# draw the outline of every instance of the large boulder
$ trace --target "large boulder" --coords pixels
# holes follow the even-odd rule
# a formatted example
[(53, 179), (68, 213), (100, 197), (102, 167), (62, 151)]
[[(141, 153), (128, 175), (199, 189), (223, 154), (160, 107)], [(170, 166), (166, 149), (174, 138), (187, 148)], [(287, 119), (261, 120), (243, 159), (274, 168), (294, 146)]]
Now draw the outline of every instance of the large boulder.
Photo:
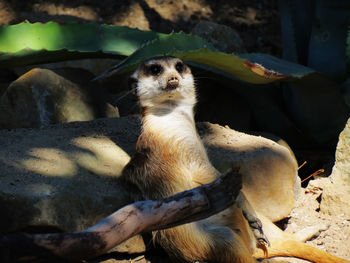
[(198, 22), (191, 31), (192, 34), (197, 35), (205, 39), (211, 43), (219, 50), (228, 53), (242, 53), (246, 52), (243, 41), (237, 31), (230, 27), (225, 25), (219, 24), (209, 21), (203, 21)]
[(250, 135), (230, 129), (230, 128), (208, 123), (199, 123), (198, 130), (207, 148), (209, 157), (214, 166), (222, 172), (233, 166), (240, 167), (240, 171), (243, 175), (243, 190), (250, 202), (256, 210), (269, 218), (273, 221), (277, 221), (286, 217), (293, 208), (301, 190), (300, 179), (297, 174), (297, 163), (290, 149), (264, 137)]
[(321, 212), (327, 213), (331, 215), (338, 215), (343, 214), (350, 219), (350, 119), (349, 119), (344, 129), (340, 134), (337, 146), (336, 153), (336, 161), (331, 174), (329, 183), (325, 186), (322, 196), (321, 207), (320, 205)]
[[(94, 77), (102, 73), (107, 69), (115, 65), (120, 63), (121, 60), (116, 59), (102, 58), (89, 58), (87, 59), (82, 59), (66, 60), (58, 62), (48, 63), (44, 64), (40, 64), (40, 68), (48, 69), (53, 71), (58, 70), (65, 68), (75, 69), (79, 70), (83, 69), (85, 71), (91, 72)], [(37, 67), (37, 65), (29, 65), (27, 66), (14, 68), (15, 74), (22, 75), (31, 70)]]
[(27, 129), (5, 130), (0, 131), (0, 182), (0, 201), (3, 215), (0, 219), (0, 232), (14, 231), (31, 226), (52, 226), (64, 231), (82, 230), (90, 226), (122, 206), (130, 202), (123, 188), (118, 184), (117, 179), (125, 165), (129, 160), (129, 154), (133, 151), (138, 135), (139, 125), (135, 119), (124, 118), (119, 121), (111, 119), (97, 120), (93, 122), (76, 122), (69, 124), (52, 126), (40, 129)]
[[(8, 87), (0, 99), (0, 129), (10, 128), (41, 127), (56, 123), (93, 120), (97, 117), (101, 116), (100, 110), (90, 81), (95, 76), (87, 71), (78, 69), (64, 69), (53, 71), (46, 69), (34, 68), (20, 77)], [(111, 113), (110, 107), (107, 106), (109, 117), (118, 117), (118, 112)]]
[[(118, 182), (118, 178), (134, 150), (140, 130), (140, 120), (134, 117), (124, 117), (117, 119), (113, 118), (53, 125), (39, 129), (21, 129), (0, 131), (0, 196), (2, 215), (0, 219), (0, 232), (11, 232), (36, 227), (46, 231), (48, 227), (63, 231), (84, 230), (131, 201), (129, 194)], [(220, 171), (232, 166), (239, 166), (244, 177), (244, 190), (254, 206), (274, 220), (278, 220), (288, 215), (293, 206), (300, 185), (297, 181), (297, 164), (288, 149), (270, 140), (237, 132), (221, 126), (201, 122), (198, 127), (212, 162)]]

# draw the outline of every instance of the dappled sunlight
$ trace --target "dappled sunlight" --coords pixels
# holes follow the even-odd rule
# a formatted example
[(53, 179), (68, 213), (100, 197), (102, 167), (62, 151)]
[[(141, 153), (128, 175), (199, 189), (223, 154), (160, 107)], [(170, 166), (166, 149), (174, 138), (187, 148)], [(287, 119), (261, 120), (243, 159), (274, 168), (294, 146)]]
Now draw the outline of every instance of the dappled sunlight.
[(209, 4), (204, 1), (203, 2), (191, 1), (173, 1), (167, 4), (159, 4), (159, 1), (155, 0), (144, 0), (150, 6), (148, 7), (152, 8), (164, 19), (170, 20), (171, 22), (175, 22), (180, 19), (185, 20), (190, 20), (192, 15), (194, 14), (208, 19), (212, 14), (213, 12)]
[(149, 22), (146, 17), (144, 11), (141, 7), (139, 3), (132, 3), (125, 14), (119, 14), (119, 13), (113, 16), (112, 20), (112, 24), (123, 26), (127, 26), (133, 28), (137, 28), (141, 30), (150, 30), (150, 27)]
[(31, 148), (27, 153), (30, 157), (23, 160), (16, 162), (21, 166), (27, 170), (41, 174), (45, 175), (54, 176), (72, 176), (76, 175), (78, 171), (78, 167), (64, 151), (58, 149), (46, 148)]
[(1, 131), (0, 142), (2, 146), (0, 153), (0, 189), (5, 206), (4, 212), (8, 219), (5, 226), (11, 231), (29, 226), (54, 227), (67, 231), (72, 231), (86, 229), (104, 217), (131, 201), (129, 196), (118, 178), (122, 170), (130, 158), (126, 152), (132, 153), (137, 136), (139, 122), (134, 118), (122, 118), (120, 119), (102, 119), (90, 122), (77, 122), (58, 125), (37, 129), (14, 129), (10, 131), (5, 130)]
[(255, 9), (257, 8), (249, 7), (245, 8), (247, 9), (238, 9), (237, 7), (237, 12), (240, 13), (241, 13), (241, 15), (234, 18), (233, 19), (235, 22), (243, 24), (250, 25), (263, 24), (267, 22), (263, 19), (260, 19), (258, 15), (259, 15), (259, 10)]
[(16, 17), (16, 13), (14, 9), (13, 8), (10, 3), (3, 1), (1, 1), (0, 4), (0, 16), (1, 18), (0, 25), (7, 24), (11, 23), (15, 18)]
[(88, 150), (87, 152), (75, 152), (71, 154), (71, 157), (77, 164), (85, 169), (97, 174), (109, 176), (114, 176), (119, 175), (126, 164), (130, 159), (129, 155), (112, 141), (108, 138), (101, 138), (81, 137), (73, 140), (72, 143), (76, 146), (80, 148)]
[(71, 144), (78, 147), (79, 150), (69, 151), (65, 151), (53, 148), (33, 148), (26, 152), (28, 157), (24, 159), (10, 162), (12, 166), (47, 176), (76, 176), (79, 172), (79, 167), (99, 175), (110, 176), (116, 176), (120, 175), (122, 170), (129, 160), (130, 158), (127, 153), (108, 138), (97, 138), (81, 137), (72, 140)]

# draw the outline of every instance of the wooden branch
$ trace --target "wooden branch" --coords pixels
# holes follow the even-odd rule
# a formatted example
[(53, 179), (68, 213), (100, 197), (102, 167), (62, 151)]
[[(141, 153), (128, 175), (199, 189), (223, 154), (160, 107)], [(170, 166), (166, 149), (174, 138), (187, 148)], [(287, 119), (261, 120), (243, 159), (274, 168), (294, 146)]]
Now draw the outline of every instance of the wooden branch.
[(102, 254), (131, 237), (137, 234), (172, 227), (205, 218), (215, 214), (223, 210), (233, 204), (242, 186), (242, 179), (237, 169), (226, 173), (212, 183), (180, 193), (164, 199), (155, 201), (141, 201), (125, 206), (85, 231), (69, 233), (31, 234), (25, 234), (21, 233), (15, 234), (0, 235), (0, 262), (13, 262), (21, 258), (31, 256), (40, 257), (61, 258), (70, 260), (87, 259), (95, 257)]

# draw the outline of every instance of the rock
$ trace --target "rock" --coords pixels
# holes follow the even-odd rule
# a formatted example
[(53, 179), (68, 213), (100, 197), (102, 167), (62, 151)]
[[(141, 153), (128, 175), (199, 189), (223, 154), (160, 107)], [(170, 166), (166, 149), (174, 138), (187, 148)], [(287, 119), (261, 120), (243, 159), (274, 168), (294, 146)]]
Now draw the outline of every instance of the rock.
[[(55, 123), (92, 120), (101, 115), (97, 106), (96, 97), (88, 83), (93, 77), (92, 73), (82, 70), (58, 70), (57, 73), (47, 69), (43, 69), (35, 68), (23, 75), (11, 84), (0, 99), (0, 128), (40, 127)], [(118, 116), (117, 112), (113, 115)]]
[(350, 118), (346, 124), (345, 128), (340, 134), (337, 146), (336, 153), (336, 160), (330, 177), (331, 181), (324, 187), (324, 191), (322, 195), (322, 199), (320, 207), (321, 211), (328, 214), (333, 215), (345, 214), (346, 217), (350, 219)]
[(105, 105), (105, 109), (104, 111), (107, 118), (118, 118), (120, 117), (119, 110), (118, 108), (114, 106), (109, 103), (106, 103)]
[[(54, 229), (61, 231), (72, 231), (86, 229), (113, 212), (132, 201), (129, 196), (119, 184), (117, 179), (125, 165), (129, 160), (129, 154), (134, 150), (139, 131), (139, 124), (136, 118), (123, 118), (116, 122), (112, 119), (103, 119), (92, 122), (84, 122), (56, 125), (41, 129), (28, 129), (6, 130), (0, 131), (0, 142), (2, 146), (0, 150), (0, 204), (3, 215), (0, 219), (0, 233), (30, 229), (34, 227), (35, 231), (45, 232)], [(144, 244), (139, 237), (121, 245), (121, 253), (127, 249), (136, 253), (144, 250)]]
[(4, 232), (17, 230), (29, 226), (54, 226), (65, 231), (81, 230), (90, 226), (107, 215), (129, 202), (123, 190), (117, 183), (117, 179), (128, 160), (138, 136), (139, 125), (135, 119), (124, 118), (120, 121), (115, 122), (104, 119), (93, 122), (74, 123), (63, 125), (52, 126), (41, 129), (28, 129), (6, 130), (0, 131), (1, 136), (0, 141), (1, 146), (0, 155), (1, 201), (3, 212), (7, 217), (1, 217), (0, 231)]
[[(83, 69), (90, 72), (95, 76), (99, 75), (109, 68), (119, 63), (122, 61), (117, 59), (101, 58), (89, 59), (68, 60), (59, 62), (42, 64), (41, 63), (40, 68), (43, 68), (53, 70), (65, 68)], [(15, 72), (19, 75), (22, 75), (36, 67), (37, 66), (27, 66), (23, 67), (19, 67), (15, 68)]]
[(241, 53), (246, 52), (245, 47), (244, 49), (244, 44), (238, 33), (233, 29), (227, 26), (208, 21), (200, 21), (191, 31), (192, 34), (197, 35), (205, 39), (211, 43), (219, 50), (228, 53)]
[(277, 221), (286, 217), (290, 212), (294, 206), (295, 202), (301, 191), (300, 180), (297, 174), (297, 164), (295, 158), (290, 153), (290, 149), (280, 145), (268, 139), (262, 137), (250, 135), (232, 130), (226, 127), (207, 123), (198, 124), (198, 129), (207, 148), (210, 160), (219, 171), (223, 172), (232, 167), (240, 167), (240, 171), (243, 175), (243, 190), (250, 202), (256, 210), (269, 218), (273, 221)]
[[(13, 232), (34, 227), (45, 232), (50, 228), (62, 231), (72, 231), (86, 229), (108, 215), (132, 201), (129, 195), (118, 182), (118, 178), (134, 149), (140, 130), (140, 120), (134, 117), (124, 117), (117, 119), (99, 119), (94, 121), (59, 124), (39, 129), (17, 129), (0, 131), (0, 202), (2, 213), (0, 220), (0, 232)], [(287, 215), (294, 203), (296, 188), (296, 164), (287, 149), (265, 138), (243, 134), (221, 126), (201, 122), (199, 129), (209, 153), (210, 158), (215, 166), (224, 169), (233, 165), (240, 166), (245, 179), (244, 189), (248, 196), (259, 195), (261, 200), (253, 204), (260, 206), (259, 210), (276, 219)], [(129, 251), (144, 251), (144, 245), (138, 238), (123, 246)], [(264, 197), (275, 198), (276, 201), (265, 202)], [(253, 182), (249, 180), (253, 176), (257, 180)]]

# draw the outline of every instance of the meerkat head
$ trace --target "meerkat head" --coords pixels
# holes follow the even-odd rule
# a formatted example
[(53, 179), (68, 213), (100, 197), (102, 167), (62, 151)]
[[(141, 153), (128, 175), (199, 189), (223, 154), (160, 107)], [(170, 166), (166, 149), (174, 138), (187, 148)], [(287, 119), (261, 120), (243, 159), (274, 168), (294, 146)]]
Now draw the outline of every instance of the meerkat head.
[(179, 58), (168, 56), (161, 57), (150, 58), (140, 65), (131, 77), (131, 86), (136, 92), (142, 108), (157, 108), (172, 107), (182, 105), (187, 105), (192, 107), (196, 102), (196, 97), (195, 93), (194, 80), (190, 68), (182, 62)]

